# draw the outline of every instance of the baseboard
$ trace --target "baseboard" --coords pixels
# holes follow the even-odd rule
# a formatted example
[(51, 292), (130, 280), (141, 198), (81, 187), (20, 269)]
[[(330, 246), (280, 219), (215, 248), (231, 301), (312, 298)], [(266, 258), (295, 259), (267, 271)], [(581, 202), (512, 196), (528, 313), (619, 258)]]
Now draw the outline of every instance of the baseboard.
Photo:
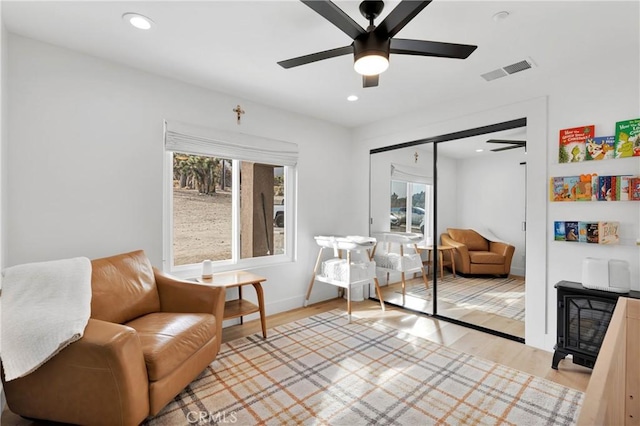
[[(304, 296), (297, 296), (265, 304), (265, 310), (267, 318), (270, 315), (289, 311), (304, 307)], [(331, 286), (332, 292), (318, 295), (318, 301), (315, 296), (310, 303), (317, 303), (321, 301), (328, 300), (336, 297), (335, 290), (336, 287)], [(240, 324), (240, 318), (234, 318), (236, 319), (225, 320), (223, 323), (223, 327), (227, 327)], [(244, 316), (244, 322), (261, 319), (258, 312)]]

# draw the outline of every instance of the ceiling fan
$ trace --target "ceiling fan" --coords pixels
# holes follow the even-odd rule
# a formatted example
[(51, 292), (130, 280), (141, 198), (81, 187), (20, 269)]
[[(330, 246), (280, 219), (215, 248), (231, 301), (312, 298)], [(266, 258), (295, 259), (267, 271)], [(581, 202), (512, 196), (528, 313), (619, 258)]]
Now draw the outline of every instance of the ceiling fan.
[(492, 149), (491, 152), (498, 152), (512, 149), (521, 148), (526, 148), (526, 141), (522, 140), (511, 140), (495, 139), (491, 139), (486, 141), (488, 143), (506, 144), (510, 144), (512, 146), (508, 146), (500, 148)]
[(380, 24), (374, 25), (375, 18), (379, 16), (385, 6), (383, 1), (364, 0), (360, 5), (359, 9), (362, 15), (370, 22), (366, 30), (333, 3), (328, 0), (300, 0), (305, 4), (348, 35), (354, 41), (350, 45), (277, 62), (284, 68), (290, 68), (326, 59), (349, 54), (354, 54), (354, 68), (358, 73), (363, 75), (363, 87), (378, 87), (379, 75), (389, 67), (389, 53), (397, 54), (466, 59), (478, 46), (460, 44), (408, 39), (399, 39), (393, 37), (432, 1), (402, 0)]

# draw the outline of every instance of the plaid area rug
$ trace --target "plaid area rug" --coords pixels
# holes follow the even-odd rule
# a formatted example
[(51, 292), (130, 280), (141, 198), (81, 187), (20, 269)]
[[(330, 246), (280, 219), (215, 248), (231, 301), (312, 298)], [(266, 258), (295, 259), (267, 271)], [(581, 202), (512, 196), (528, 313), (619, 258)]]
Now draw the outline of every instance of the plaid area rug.
[[(444, 279), (438, 278), (438, 299), (464, 308), (483, 311), (520, 321), (524, 321), (525, 315), (525, 281), (520, 278), (468, 278), (459, 276), (445, 275)], [(406, 294), (431, 301), (432, 292), (427, 290), (423, 284), (407, 288)]]
[(221, 424), (253, 425), (257, 424), (280, 425), (496, 425), (570, 425), (575, 423), (583, 397), (582, 393), (543, 379), (436, 344), (374, 322), (354, 318), (350, 324), (345, 313), (335, 310), (271, 329), (265, 341), (258, 334), (223, 344), (217, 359), (191, 384), (155, 417), (147, 421), (147, 425)]

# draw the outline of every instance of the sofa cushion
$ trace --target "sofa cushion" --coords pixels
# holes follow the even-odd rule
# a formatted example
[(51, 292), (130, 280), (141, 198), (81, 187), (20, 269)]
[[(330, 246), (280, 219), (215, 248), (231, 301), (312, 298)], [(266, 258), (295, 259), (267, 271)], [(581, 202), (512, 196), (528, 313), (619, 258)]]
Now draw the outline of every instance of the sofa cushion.
[(496, 253), (492, 252), (484, 251), (470, 251), (469, 254), (471, 264), (497, 264), (501, 265), (505, 263), (505, 257)]
[(122, 323), (146, 314), (160, 310), (160, 302), (152, 266), (143, 250), (132, 252), (104, 258), (92, 260), (92, 286), (91, 317), (97, 319), (109, 322)]
[(466, 245), (469, 251), (489, 251), (489, 244), (487, 240), (475, 231), (470, 229), (463, 229), (447, 228), (447, 231), (453, 240), (462, 243)]
[(141, 317), (125, 324), (138, 332), (147, 369), (148, 376), (150, 381), (157, 381), (173, 371), (181, 364), (185, 362), (196, 352), (215, 336), (216, 324), (215, 316), (203, 313), (197, 314), (173, 313), (152, 313)]

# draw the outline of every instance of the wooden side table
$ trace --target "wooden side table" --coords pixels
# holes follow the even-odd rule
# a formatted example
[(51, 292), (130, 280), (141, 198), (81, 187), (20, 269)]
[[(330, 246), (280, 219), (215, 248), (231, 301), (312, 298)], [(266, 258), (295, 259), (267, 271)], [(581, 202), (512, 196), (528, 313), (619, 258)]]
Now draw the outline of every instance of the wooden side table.
[[(246, 271), (233, 271), (214, 274), (212, 278), (198, 278), (197, 281), (201, 283), (218, 287), (231, 288), (238, 287), (238, 299), (225, 301), (224, 320), (239, 318), (242, 325), (244, 319), (242, 317), (259, 311), (263, 338), (267, 338), (266, 325), (266, 319), (264, 305), (264, 296), (261, 283), (267, 280), (266, 278)], [(255, 289), (258, 301), (258, 306), (242, 298), (242, 287), (246, 285), (252, 285)]]
[[(455, 263), (455, 259), (453, 253), (450, 253), (450, 260), (445, 261), (443, 255), (443, 251), (450, 251), (455, 250), (455, 247), (446, 245), (439, 245), (435, 248), (438, 252), (439, 258), (440, 274), (440, 278), (443, 279), (444, 266), (451, 266), (452, 270), (453, 277), (456, 278)], [(431, 258), (431, 254), (434, 249), (434, 246), (417, 246), (418, 251), (428, 251), (428, 259), (424, 263), (428, 265), (432, 264)]]

